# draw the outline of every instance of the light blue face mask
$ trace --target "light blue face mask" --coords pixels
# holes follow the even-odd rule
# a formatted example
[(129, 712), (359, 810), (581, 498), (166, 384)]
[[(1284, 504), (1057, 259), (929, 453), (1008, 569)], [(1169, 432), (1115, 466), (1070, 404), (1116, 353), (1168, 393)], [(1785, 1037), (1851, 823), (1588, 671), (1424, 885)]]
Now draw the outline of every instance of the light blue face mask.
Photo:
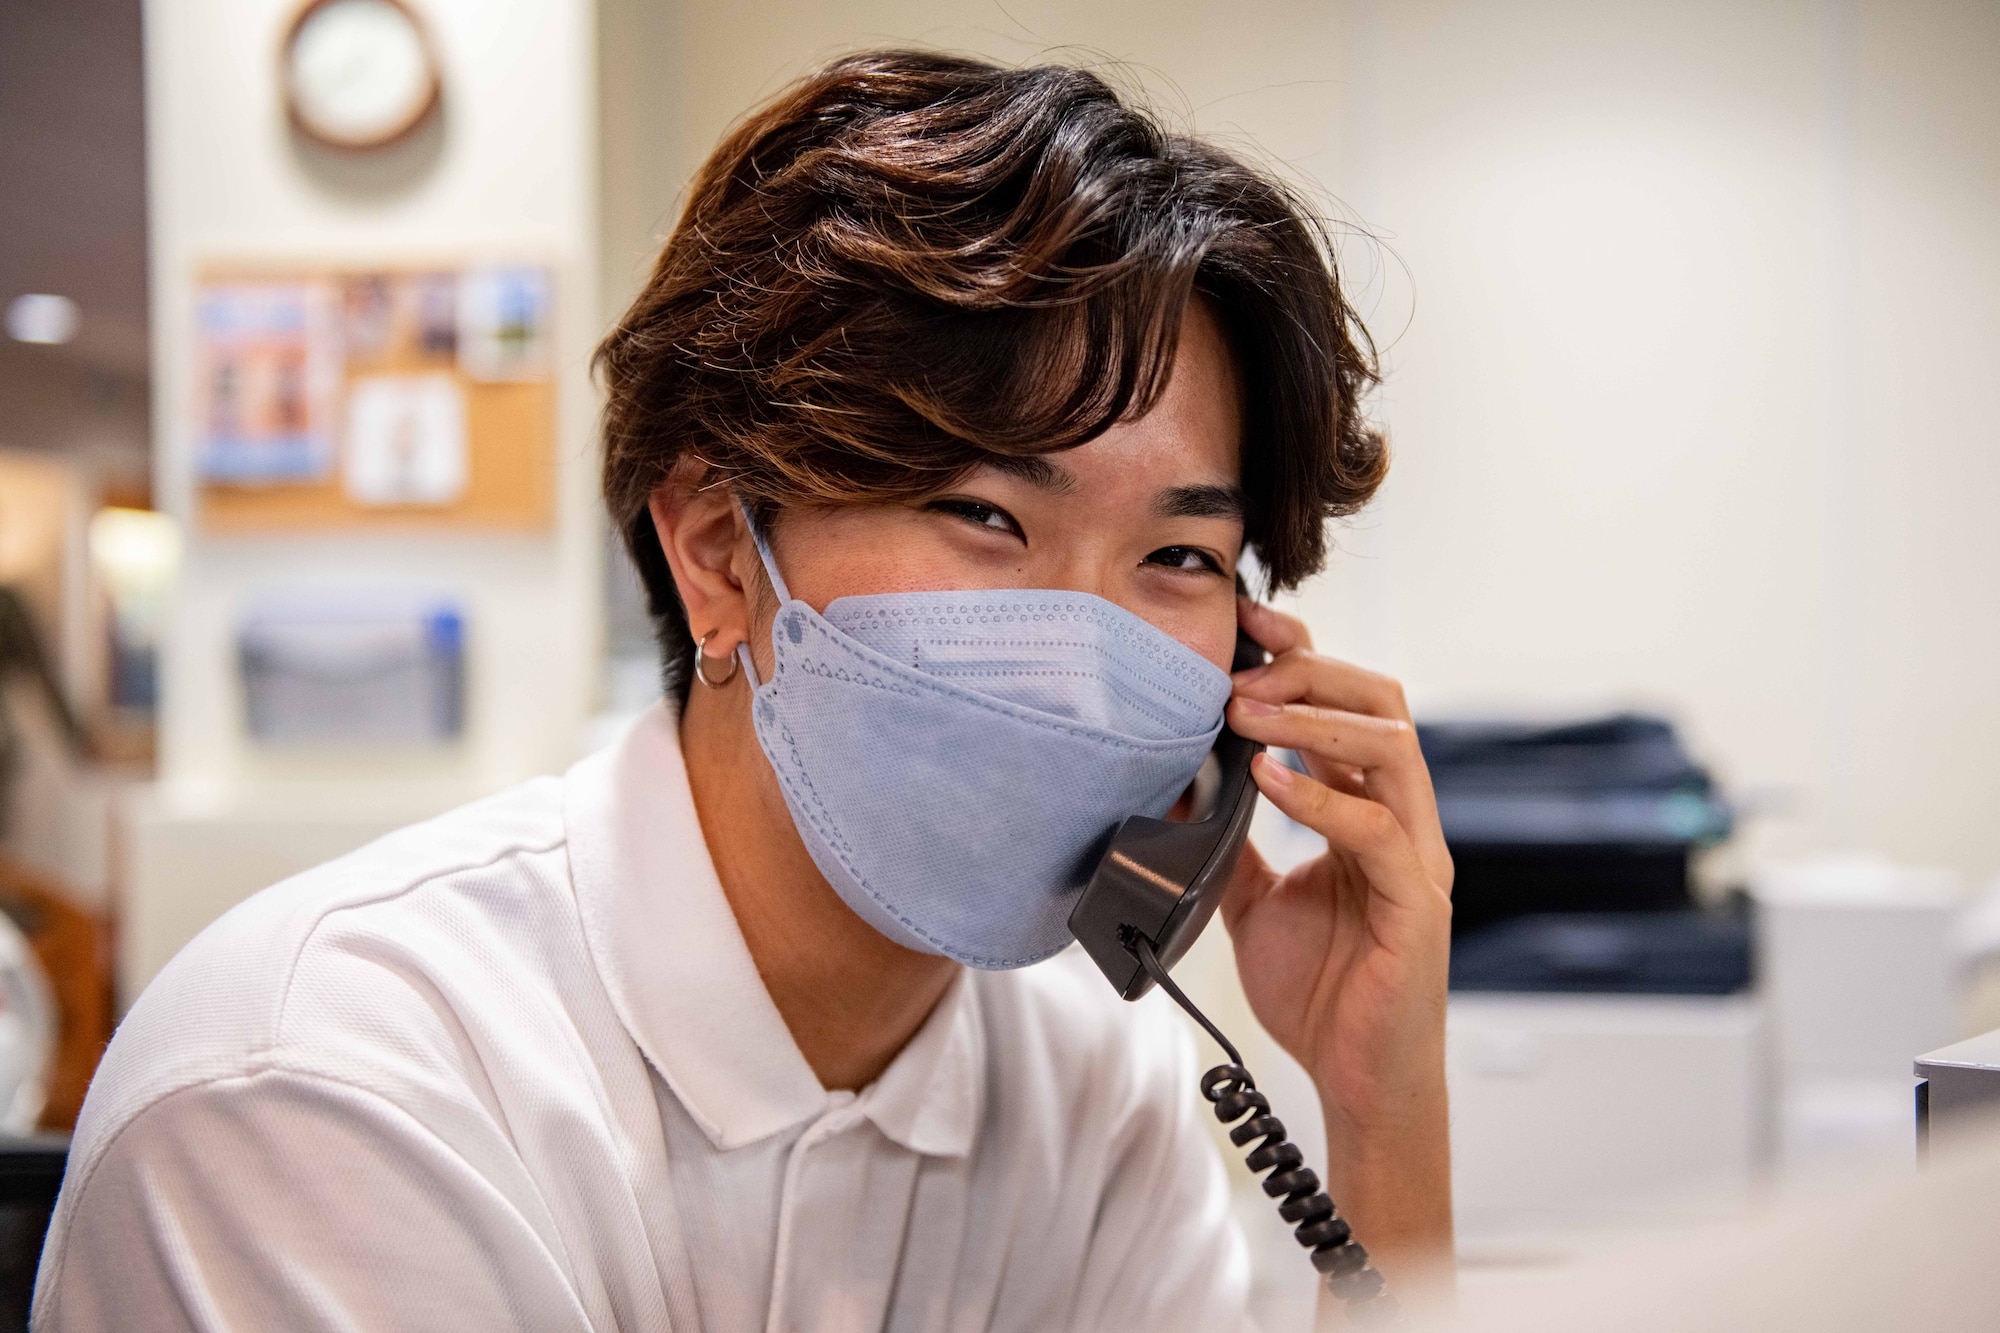
[(821, 614), (791, 596), (760, 534), (757, 548), (781, 604), (772, 626), (774, 672), (760, 684), (746, 645), (738, 653), (753, 690), (752, 721), (803, 840), (817, 866), (851, 909), (893, 941), (980, 968), (1013, 968), (1041, 961), (1069, 944), (1068, 915), (1110, 835), (1127, 815), (1163, 816), (1193, 780), (1218, 736), (1232, 682), (1224, 671), (1140, 618), (1095, 595), (1045, 590), (897, 593), (840, 598)]

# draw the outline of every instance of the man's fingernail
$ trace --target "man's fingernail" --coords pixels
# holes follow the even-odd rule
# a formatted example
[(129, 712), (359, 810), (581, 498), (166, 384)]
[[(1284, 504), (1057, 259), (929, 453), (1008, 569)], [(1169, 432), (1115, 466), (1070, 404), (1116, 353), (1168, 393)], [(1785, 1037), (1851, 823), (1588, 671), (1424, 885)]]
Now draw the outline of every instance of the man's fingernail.
[(1272, 758), (1267, 753), (1259, 756), (1257, 762), (1262, 775), (1265, 780), (1281, 788), (1289, 788), (1297, 776), (1293, 770)]
[(1263, 676), (1269, 669), (1268, 664), (1247, 669), (1233, 674), (1232, 679), (1236, 684), (1245, 684), (1253, 682)]
[(1252, 716), (1268, 716), (1277, 714), (1282, 711), (1280, 706), (1263, 701), (1247, 698), (1239, 698), (1237, 702), (1240, 710)]

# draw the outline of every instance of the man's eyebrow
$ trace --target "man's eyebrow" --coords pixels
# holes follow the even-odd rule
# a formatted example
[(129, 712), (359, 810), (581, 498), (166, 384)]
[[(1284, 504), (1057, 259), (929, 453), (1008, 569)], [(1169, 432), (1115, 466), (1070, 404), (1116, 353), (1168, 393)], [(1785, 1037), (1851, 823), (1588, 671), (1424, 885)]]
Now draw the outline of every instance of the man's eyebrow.
[(1240, 487), (1232, 485), (1197, 484), (1167, 488), (1157, 493), (1152, 507), (1156, 516), (1166, 518), (1221, 518), (1243, 520), (1247, 512), (1246, 496)]
[(996, 470), (1017, 478), (1038, 489), (1057, 495), (1065, 495), (1074, 491), (1076, 484), (1075, 476), (1066, 468), (1041, 456), (1030, 455), (1022, 456), (990, 454), (983, 461)]

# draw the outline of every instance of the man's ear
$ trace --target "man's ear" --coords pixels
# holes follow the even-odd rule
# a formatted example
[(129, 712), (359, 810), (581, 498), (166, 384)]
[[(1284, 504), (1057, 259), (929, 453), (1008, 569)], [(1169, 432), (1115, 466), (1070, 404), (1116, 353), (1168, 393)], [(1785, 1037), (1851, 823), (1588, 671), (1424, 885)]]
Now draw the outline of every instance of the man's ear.
[(726, 486), (700, 487), (701, 465), (686, 459), (649, 498), (649, 514), (687, 614), (690, 631), (697, 642), (712, 634), (704, 651), (712, 658), (726, 657), (751, 637), (751, 598), (741, 575), (743, 550), (749, 541), (746, 521), (732, 491)]

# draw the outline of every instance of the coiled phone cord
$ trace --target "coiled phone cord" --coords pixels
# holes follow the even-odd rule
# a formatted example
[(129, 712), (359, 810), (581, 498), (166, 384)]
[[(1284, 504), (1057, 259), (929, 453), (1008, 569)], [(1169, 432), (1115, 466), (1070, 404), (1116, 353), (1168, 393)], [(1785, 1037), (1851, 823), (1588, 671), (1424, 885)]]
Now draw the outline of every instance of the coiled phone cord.
[(1129, 926), (1120, 932), (1124, 942), (1157, 984), (1210, 1034), (1228, 1056), (1229, 1063), (1209, 1069), (1201, 1078), (1201, 1094), (1214, 1105), (1215, 1117), (1225, 1125), (1251, 1116), (1228, 1131), (1231, 1142), (1240, 1148), (1259, 1138), (1263, 1140), (1244, 1160), (1253, 1173), (1271, 1172), (1261, 1183), (1265, 1193), (1276, 1201), (1281, 1218), (1295, 1225), (1294, 1238), (1311, 1252), (1311, 1261), (1356, 1322), (1378, 1322), (1392, 1318), (1397, 1307), (1378, 1270), (1369, 1265), (1367, 1252), (1340, 1216), (1314, 1171), (1304, 1166), (1301, 1151), (1287, 1139), (1283, 1122), (1271, 1114), (1268, 1099), (1257, 1088), (1235, 1047), (1174, 983), (1146, 937)]

